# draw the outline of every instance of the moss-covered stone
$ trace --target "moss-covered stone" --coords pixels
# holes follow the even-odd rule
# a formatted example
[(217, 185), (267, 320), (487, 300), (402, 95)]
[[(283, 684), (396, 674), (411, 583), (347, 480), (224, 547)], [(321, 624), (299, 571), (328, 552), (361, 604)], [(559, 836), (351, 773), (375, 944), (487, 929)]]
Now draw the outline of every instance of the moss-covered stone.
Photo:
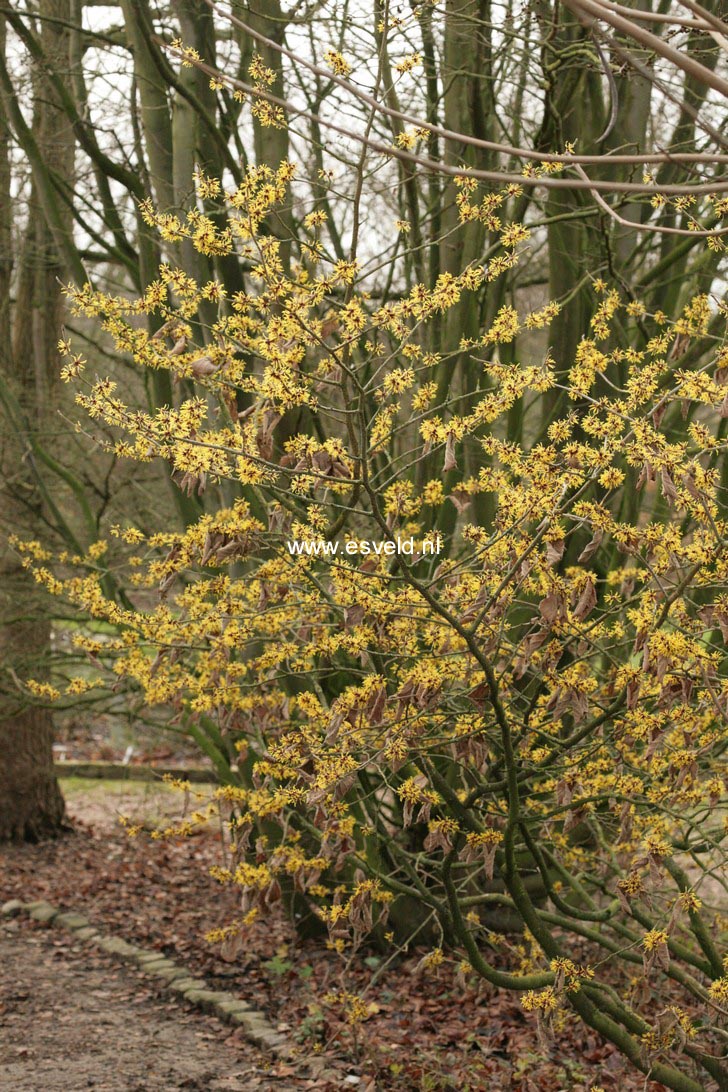
[(250, 1012), (250, 1006), (245, 1002), (234, 998), (230, 995), (227, 995), (226, 999), (217, 1001), (214, 1006), (215, 1012), (224, 1020), (228, 1022), (233, 1022), (232, 1017), (239, 1013)]
[(100, 939), (100, 936), (97, 930), (90, 926), (79, 928), (74, 930), (74, 934), (75, 938), (84, 941), (90, 941)]
[(185, 978), (189, 978), (189, 971), (182, 967), (173, 964), (169, 966), (160, 968), (151, 973), (166, 983), (170, 983), (178, 979)]
[(36, 921), (51, 924), (58, 915), (59, 911), (48, 903), (41, 902), (36, 904), (32, 904), (32, 908), (30, 911), (30, 917)]
[(276, 1053), (286, 1050), (287, 1041), (282, 1037), (273, 1029), (269, 1027), (256, 1026), (246, 1030), (248, 1038), (259, 1046), (266, 1050)]
[(74, 912), (63, 912), (58, 914), (55, 920), (55, 924), (68, 928), (75, 931), (79, 929), (87, 928), (90, 924), (87, 918)]
[(190, 977), (176, 979), (169, 984), (168, 988), (171, 992), (184, 995), (187, 991), (196, 989), (205, 990), (207, 985), (203, 980), (195, 979)]
[(143, 966), (162, 960), (166, 960), (166, 958), (161, 952), (140, 949), (136, 958), (136, 961)]
[(203, 989), (191, 989), (185, 992), (184, 996), (187, 1001), (202, 1008), (209, 1009), (219, 995), (214, 991)]
[(119, 938), (104, 938), (97, 944), (100, 949), (123, 960), (131, 960), (135, 957), (137, 950), (134, 946)]
[(21, 900), (15, 899), (11, 899), (3, 904), (0, 908), (0, 914), (9, 917), (17, 916), (25, 907)]

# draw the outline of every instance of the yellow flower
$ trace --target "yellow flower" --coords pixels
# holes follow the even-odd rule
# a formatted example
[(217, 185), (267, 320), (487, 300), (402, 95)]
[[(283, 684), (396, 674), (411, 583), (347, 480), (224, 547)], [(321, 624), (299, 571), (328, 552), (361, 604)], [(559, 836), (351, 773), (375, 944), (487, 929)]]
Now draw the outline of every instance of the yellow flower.
[(348, 77), (352, 70), (352, 66), (338, 51), (332, 50), (327, 50), (325, 54), (325, 60), (334, 73), (342, 77)]

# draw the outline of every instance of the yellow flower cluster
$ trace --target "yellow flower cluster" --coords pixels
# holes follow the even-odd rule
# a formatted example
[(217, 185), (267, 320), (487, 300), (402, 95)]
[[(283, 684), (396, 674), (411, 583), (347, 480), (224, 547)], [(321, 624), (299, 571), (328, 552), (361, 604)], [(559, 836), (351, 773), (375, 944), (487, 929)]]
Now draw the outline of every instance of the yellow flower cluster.
[[(246, 922), (281, 900), (307, 902), (341, 951), (421, 910), (426, 971), (442, 964), (446, 942), (426, 933), (437, 920), (477, 974), (517, 981), (525, 1007), (547, 1025), (572, 1002), (617, 1004), (604, 961), (652, 976), (684, 961), (672, 984), (706, 1005), (706, 972), (714, 967), (711, 908), (697, 880), (681, 873), (683, 859), (709, 858), (705, 871), (721, 868), (726, 831), (717, 808), (724, 792), (723, 723), (728, 703), (722, 647), (728, 632), (725, 484), (725, 352), (698, 370), (683, 355), (715, 328), (716, 304), (701, 294), (672, 317), (653, 313), (597, 278), (595, 313), (571, 359), (555, 359), (544, 331), (561, 312), (557, 303), (490, 293), (489, 284), (515, 266), (530, 230), (512, 219), (519, 187), (482, 195), (471, 178), (457, 180), (453, 231), (489, 233), (489, 258), (427, 276), (382, 299), (375, 297), (365, 258), (325, 247), (328, 211), (295, 188), (294, 166), (252, 166), (234, 189), (198, 170), (195, 183), (200, 198), (224, 204), (228, 220), (141, 208), (142, 217), (171, 247), (183, 242), (212, 259), (244, 259), (244, 288), (230, 293), (214, 276), (202, 282), (167, 262), (136, 300), (84, 287), (68, 294), (76, 316), (96, 322), (138, 369), (168, 372), (173, 395), (165, 406), (139, 406), (110, 378), (92, 377), (68, 338), (59, 347), (82, 409), (106, 427), (111, 449), (126, 460), (163, 460), (196, 516), (180, 531), (114, 523), (108, 536), (57, 564), (38, 542), (12, 544), (41, 588), (69, 600), (96, 623), (74, 636), (74, 649), (94, 662), (94, 676), (27, 684), (38, 702), (103, 686), (123, 686), (186, 730), (212, 760), (221, 783), (211, 799), (169, 830), (185, 836), (217, 814), (230, 841), (230, 861), (213, 876), (240, 889)], [(525, 904), (540, 927), (558, 932), (560, 946), (502, 942), (503, 970), (477, 957), (492, 905), (515, 914)], [(286, 202), (304, 225), (300, 249), (273, 234), (277, 208)], [(585, 934), (597, 953), (593, 969), (552, 953)], [(255, 56), (250, 77), (262, 90), (275, 74)], [(126, 573), (125, 597), (106, 594), (107, 577)], [(709, 988), (714, 1005), (728, 1004), (724, 973)], [(676, 1008), (669, 1035), (692, 1034)], [(478, 326), (459, 323), (463, 312), (488, 316)], [(347, 995), (352, 1021), (368, 1013)], [(336, 54), (328, 62), (342, 76), (349, 71)], [(350, 542), (369, 543), (369, 552), (346, 552)], [(559, 166), (549, 162), (529, 171), (547, 175)]]

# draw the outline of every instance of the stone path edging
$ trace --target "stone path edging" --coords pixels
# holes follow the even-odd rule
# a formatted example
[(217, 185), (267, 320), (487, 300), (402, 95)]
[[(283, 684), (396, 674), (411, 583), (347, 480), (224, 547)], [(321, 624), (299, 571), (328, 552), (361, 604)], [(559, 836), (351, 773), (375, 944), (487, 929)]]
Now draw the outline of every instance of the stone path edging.
[(14, 898), (0, 907), (0, 916), (9, 917), (26, 914), (35, 921), (64, 928), (72, 932), (76, 938), (147, 974), (160, 980), (162, 989), (176, 998), (183, 1000), (226, 1023), (241, 1029), (246, 1038), (259, 1047), (283, 1058), (289, 1057), (293, 1051), (293, 1044), (273, 1027), (263, 1013), (250, 1007), (247, 1003), (228, 993), (211, 990), (203, 979), (193, 977), (187, 970), (157, 952), (140, 948), (116, 937), (102, 936), (83, 915), (73, 912), (62, 912), (44, 900), (26, 903)]

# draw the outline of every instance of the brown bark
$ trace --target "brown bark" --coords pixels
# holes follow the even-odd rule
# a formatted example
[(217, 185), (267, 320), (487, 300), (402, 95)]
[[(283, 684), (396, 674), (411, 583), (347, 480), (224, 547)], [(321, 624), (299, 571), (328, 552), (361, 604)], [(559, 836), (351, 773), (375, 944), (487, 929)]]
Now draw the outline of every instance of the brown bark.
[[(53, 771), (52, 756), (53, 725), (47, 709), (20, 707), (14, 717), (8, 717), (9, 703), (6, 695), (1, 696), (0, 708), (0, 841), (36, 841), (55, 836), (64, 828), (65, 807), (59, 787)], [(34, 640), (43, 639), (45, 634), (29, 632), (30, 625), (23, 626), (24, 636)]]
[[(0, 279), (0, 375), (4, 415), (0, 453), (2, 476), (2, 539), (0, 543), (0, 840), (36, 840), (58, 834), (64, 827), (65, 807), (53, 770), (51, 711), (30, 701), (25, 683), (29, 677), (43, 678), (49, 669), (51, 618), (34, 582), (24, 570), (8, 539), (11, 533), (38, 537), (43, 527), (43, 503), (32, 458), (31, 430), (43, 431), (51, 419), (57, 362), (55, 344), (60, 332), (62, 300), (59, 282), (65, 272), (59, 254), (58, 226), (71, 233), (70, 215), (64, 208), (52, 232), (34, 179), (16, 286), (16, 302), (11, 312), (13, 232), (7, 116), (0, 116), (0, 252), (5, 259)], [(73, 182), (74, 143), (69, 123), (54, 103), (51, 89), (37, 72), (35, 76), (34, 136), (46, 167)], [(70, 19), (69, 0), (42, 0), (41, 13), (50, 17), (41, 30), (45, 52), (57, 72), (68, 70), (68, 36), (60, 21)], [(4, 25), (0, 33), (0, 49), (4, 49)]]

